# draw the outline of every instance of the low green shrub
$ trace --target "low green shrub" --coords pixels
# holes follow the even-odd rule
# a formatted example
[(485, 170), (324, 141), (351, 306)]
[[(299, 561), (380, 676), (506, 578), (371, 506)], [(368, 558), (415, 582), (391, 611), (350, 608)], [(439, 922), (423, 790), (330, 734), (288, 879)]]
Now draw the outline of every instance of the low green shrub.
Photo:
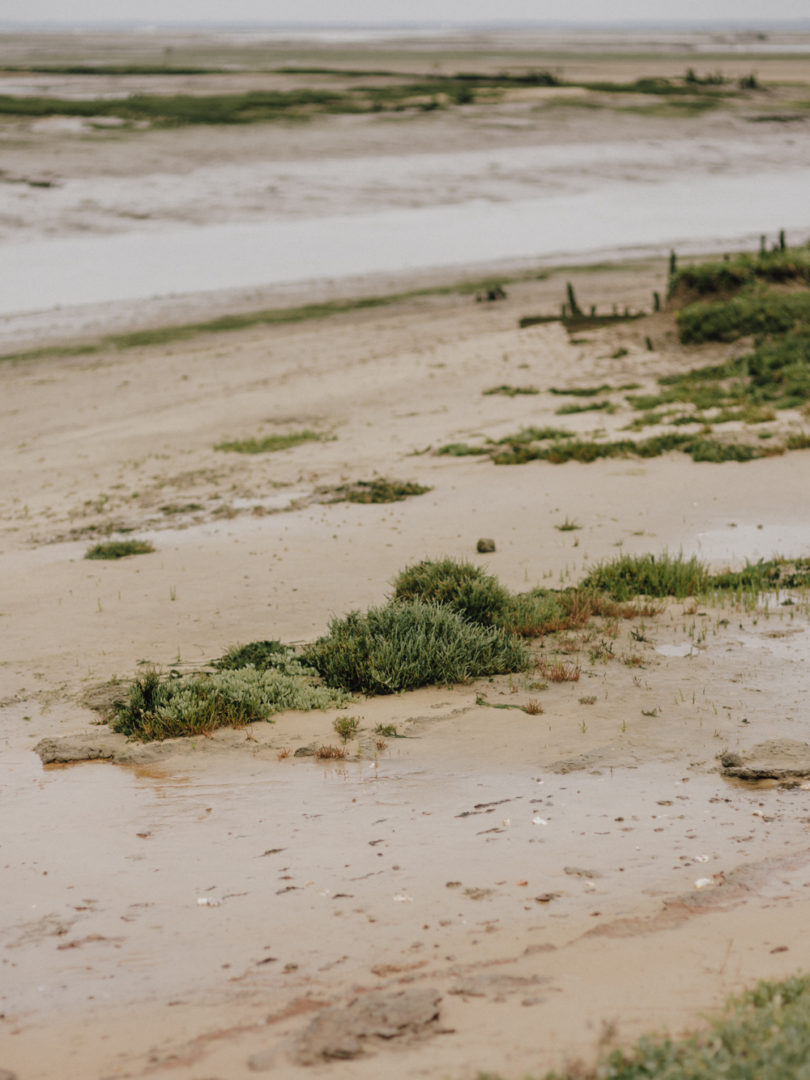
[(142, 741), (162, 740), (175, 737), (207, 734), (223, 726), (241, 727), (256, 721), (264, 720), (281, 711), (323, 709), (344, 705), (352, 698), (345, 691), (322, 685), (316, 671), (292, 657), (279, 655), (276, 665), (260, 672), (251, 667), (222, 671), (209, 675), (196, 675), (164, 680), (154, 671), (149, 671), (131, 685), (127, 700), (116, 703), (111, 726), (113, 730)]
[(469, 562), (446, 558), (441, 560), (425, 560), (406, 568), (398, 574), (394, 582), (394, 599), (399, 600), (417, 600), (445, 605), (458, 612), (471, 621), (485, 626), (500, 625), (512, 599), (508, 590), (499, 583), (495, 577), (486, 573), (481, 567)]
[(680, 295), (717, 296), (732, 295), (757, 281), (773, 283), (796, 282), (810, 282), (810, 246), (774, 251), (759, 255), (740, 254), (726, 260), (712, 260), (677, 269), (669, 280), (669, 295), (676, 298)]
[(731, 341), (747, 335), (779, 335), (810, 326), (810, 292), (786, 293), (769, 292), (761, 295), (740, 295), (728, 301), (700, 301), (688, 306), (677, 314), (678, 337), (683, 344), (697, 344), (709, 341)]
[(396, 601), (363, 614), (356, 612), (331, 622), (328, 633), (305, 651), (304, 660), (320, 673), (327, 685), (353, 692), (376, 694), (394, 693), (427, 685), (461, 683), (480, 676), (520, 671), (529, 667), (532, 659), (524, 646), (513, 636), (500, 629), (473, 624), (448, 606), (418, 600)]

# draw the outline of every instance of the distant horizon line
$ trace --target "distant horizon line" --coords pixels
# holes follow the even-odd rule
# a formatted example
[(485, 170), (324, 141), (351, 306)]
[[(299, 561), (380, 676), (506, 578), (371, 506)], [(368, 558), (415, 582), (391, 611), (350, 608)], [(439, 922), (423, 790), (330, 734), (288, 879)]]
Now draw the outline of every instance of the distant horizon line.
[(625, 30), (670, 29), (674, 31), (695, 30), (810, 30), (810, 18), (787, 18), (717, 17), (702, 19), (641, 19), (625, 18), (607, 19), (534, 20), (518, 19), (487, 20), (373, 21), (286, 21), (190, 19), (176, 20), (124, 18), (86, 19), (0, 19), (0, 30), (23, 29), (49, 29), (100, 28), (142, 30), (147, 29), (191, 29), (305, 31), (437, 31), (536, 29), (558, 30), (575, 29), (606, 30), (620, 28)]

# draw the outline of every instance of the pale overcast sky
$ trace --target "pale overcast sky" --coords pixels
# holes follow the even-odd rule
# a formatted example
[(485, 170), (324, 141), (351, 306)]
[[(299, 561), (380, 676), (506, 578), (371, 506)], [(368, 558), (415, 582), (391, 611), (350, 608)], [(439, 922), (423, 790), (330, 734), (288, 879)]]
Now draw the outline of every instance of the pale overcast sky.
[(190, 22), (236, 23), (245, 21), (263, 23), (297, 22), (330, 23), (435, 22), (443, 20), (459, 22), (518, 20), (602, 23), (629, 20), (648, 23), (662, 21), (699, 21), (762, 22), (776, 20), (810, 20), (809, 0), (677, 0), (562, 0), (386, 0), (272, 0), (68, 0), (4, 0), (0, 6), (0, 21), (42, 21), (64, 23), (85, 21)]

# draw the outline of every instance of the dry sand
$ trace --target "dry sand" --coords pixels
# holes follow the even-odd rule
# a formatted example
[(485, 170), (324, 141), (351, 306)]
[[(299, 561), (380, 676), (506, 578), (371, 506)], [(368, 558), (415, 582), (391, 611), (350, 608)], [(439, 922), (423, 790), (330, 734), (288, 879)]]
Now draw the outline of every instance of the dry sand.
[[(810, 967), (808, 790), (725, 778), (717, 758), (775, 738), (806, 741), (807, 610), (772, 600), (767, 611), (671, 603), (663, 614), (579, 644), (580, 680), (539, 689), (521, 677), (357, 702), (363, 733), (345, 761), (323, 765), (293, 751), (332, 740), (334, 713), (288, 714), (242, 731), (128, 751), (131, 762), (42, 767), (33, 745), (81, 732), (99, 742), (87, 695), (110, 678), (128, 679), (146, 662), (190, 672), (234, 643), (269, 637), (302, 643), (325, 631), (330, 616), (384, 601), (396, 571), (424, 556), (474, 558), (514, 589), (577, 581), (589, 564), (620, 552), (695, 551), (717, 567), (757, 556), (810, 554), (807, 451), (746, 464), (696, 464), (684, 457), (506, 468), (432, 453), (446, 442), (504, 436), (529, 423), (618, 431), (632, 416), (625, 404), (613, 416), (556, 416), (552, 387), (654, 383), (655, 375), (692, 366), (665, 315), (572, 339), (556, 324), (517, 330), (519, 316), (557, 309), (571, 278), (583, 304), (646, 306), (665, 282), (659, 261), (558, 274), (509, 287), (506, 302), (476, 305), (470, 296), (430, 296), (326, 320), (198, 337), (183, 344), (0, 364), (0, 702), (3, 763), (0, 1066), (25, 1080), (143, 1077), (237, 1080), (267, 1068), (282, 1076), (471, 1078), (489, 1068), (513, 1080), (654, 1030), (683, 1031), (760, 977), (780, 977)], [(431, 493), (388, 506), (323, 503), (320, 489), (377, 475), (431, 485)], [(155, 554), (109, 563), (83, 561), (87, 546), (110, 526), (154, 542)], [(325, 439), (256, 457), (215, 451), (217, 441), (306, 429)], [(59, 337), (133, 324), (139, 312), (54, 314)], [(233, 297), (162, 304), (159, 321), (172, 322), (235, 305)], [(13, 167), (33, 177), (52, 136), (28, 132)], [(30, 345), (51, 340), (50, 317), (38, 317), (4, 339)], [(536, 396), (482, 396), (498, 384), (538, 387)], [(64, 138), (64, 170), (82, 173), (77, 141)], [(402, 736), (377, 746), (373, 728), (394, 723)], [(759, 431), (801, 426), (801, 416), (785, 414)], [(139, 144), (146, 154), (162, 154), (168, 141), (157, 135)], [(540, 701), (542, 714), (493, 707)], [(479, 537), (495, 538), (495, 554), (476, 555)], [(603, 640), (615, 659), (590, 657)]]

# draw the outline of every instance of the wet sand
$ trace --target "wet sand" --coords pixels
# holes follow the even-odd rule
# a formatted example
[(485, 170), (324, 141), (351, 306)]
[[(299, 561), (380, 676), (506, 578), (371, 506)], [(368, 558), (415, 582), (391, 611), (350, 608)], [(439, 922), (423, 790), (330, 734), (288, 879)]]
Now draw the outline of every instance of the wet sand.
[[(809, 969), (810, 791), (727, 779), (717, 758), (778, 737), (804, 741), (810, 628), (804, 599), (768, 598), (767, 608), (671, 602), (661, 614), (541, 647), (581, 666), (579, 681), (539, 687), (537, 674), (356, 702), (362, 730), (344, 761), (324, 765), (294, 751), (336, 740), (331, 723), (341, 712), (285, 714), (246, 730), (128, 750), (131, 762), (42, 766), (33, 748), (42, 739), (99, 733), (87, 696), (110, 679), (128, 680), (147, 663), (191, 672), (235, 643), (273, 637), (305, 643), (325, 631), (330, 617), (384, 601), (395, 573), (420, 558), (450, 555), (478, 561), (514, 590), (576, 582), (594, 562), (622, 552), (695, 552), (716, 568), (753, 558), (810, 554), (807, 450), (744, 464), (697, 464), (684, 456), (512, 467), (434, 453), (444, 443), (499, 438), (530, 424), (619, 433), (634, 414), (615, 390), (616, 413), (559, 416), (555, 387), (654, 385), (657, 376), (721, 358), (720, 345), (687, 352), (676, 341), (670, 313), (569, 338), (558, 323), (517, 329), (520, 316), (558, 311), (570, 279), (583, 306), (650, 308), (652, 291), (665, 292), (665, 263), (653, 259), (559, 271), (508, 285), (506, 301), (483, 305), (460, 293), (426, 295), (322, 320), (198, 336), (183, 342), (0, 364), (0, 738), (4, 899), (0, 921), (0, 1066), (25, 1080), (145, 1077), (236, 1080), (254, 1075), (471, 1079), (482, 1069), (516, 1080), (655, 1030), (685, 1031), (755, 980)], [(313, 299), (313, 289), (289, 284), (248, 293), (166, 297), (150, 306), (88, 304), (5, 320), (4, 349), (88, 338), (100, 333)], [(14, 151), (28, 176), (46, 148), (59, 149), (64, 177), (87, 180), (133, 151), (99, 141), (86, 159), (72, 135), (29, 131)], [(366, 1054), (347, 1060), (324, 1018), (348, 1030), (361, 1002), (401, 1003), (402, 990), (425, 991), (400, 1035), (359, 1039)], [(394, 505), (325, 503), (324, 489), (377, 475), (430, 485), (430, 493)], [(316, 300), (448, 282), (430, 275), (320, 281)], [(220, 440), (309, 430), (324, 439), (255, 457), (214, 450)], [(84, 562), (87, 546), (109, 532), (152, 540), (156, 553), (117, 562)], [(340, 121), (300, 136), (315, 157), (341, 140)], [(424, 152), (453, 127), (445, 116), (430, 133), (424, 117), (408, 129)], [(777, 439), (806, 420), (789, 410), (756, 429)], [(499, 145), (526, 143), (515, 114), (494, 124)], [(148, 174), (168, 142), (155, 132), (140, 143)], [(509, 398), (482, 392), (498, 385), (533, 386), (540, 393)], [(479, 137), (481, 119), (455, 129), (459, 151)], [(253, 128), (259, 158), (279, 133)], [(314, 1067), (303, 1063), (318, 1044), (332, 1056)], [(38, 209), (24, 220), (40, 238), (46, 229)], [(687, 139), (697, 131), (669, 118), (670, 132)], [(381, 740), (374, 727), (391, 723), (402, 737)], [(627, 117), (614, 117), (611, 138), (625, 138)], [(476, 554), (479, 537), (495, 538), (494, 554)], [(48, 189), (30, 189), (35, 210)], [(655, 136), (643, 120), (639, 146)]]
[[(320, 322), (204, 337), (173, 346), (3, 366), (3, 574), (4, 862), (10, 883), (4, 908), (2, 1064), (24, 1077), (249, 1076), (260, 1065), (299, 1075), (300, 1034), (327, 1005), (344, 1006), (360, 992), (426, 988), (441, 996), (439, 1020), (421, 1036), (377, 1048), (374, 1056), (329, 1064), (331, 1076), (470, 1076), (487, 1067), (512, 1078), (594, 1054), (606, 1031), (623, 1040), (650, 1029), (681, 1030), (753, 980), (806, 968), (807, 792), (734, 783), (719, 776), (717, 754), (779, 735), (802, 739), (808, 628), (803, 606), (754, 611), (675, 604), (640, 630), (647, 643), (633, 642), (624, 623), (608, 664), (580, 652), (581, 680), (536, 691), (522, 678), (358, 702), (363, 735), (344, 762), (332, 766), (278, 753), (334, 739), (330, 714), (283, 714), (272, 723), (148, 751), (140, 765), (87, 764), (43, 769), (30, 749), (40, 738), (86, 730), (94, 715), (82, 702), (87, 690), (146, 661), (190, 671), (233, 643), (271, 636), (302, 642), (324, 631), (331, 615), (384, 600), (394, 573), (417, 558), (449, 554), (473, 559), (478, 536), (494, 536), (498, 550), (482, 562), (512, 588), (575, 580), (589, 563), (619, 551), (695, 550), (717, 566), (755, 554), (808, 554), (806, 452), (742, 465), (699, 465), (677, 456), (649, 461), (503, 468), (423, 451), (480, 433), (496, 437), (526, 423), (559, 422), (551, 386), (626, 382), (690, 362), (655, 322), (595, 332), (576, 345), (558, 326), (515, 329), (538, 289), (563, 289), (561, 279), (521, 285), (501, 305), (476, 305), (470, 297), (433, 297)], [(431, 484), (433, 492), (400, 504), (367, 507), (309, 501), (317, 489), (376, 473)], [(219, 438), (315, 427), (336, 438), (254, 458), (213, 451)], [(112, 564), (81, 560), (98, 527), (111, 520), (153, 540), (157, 553)], [(576, 278), (592, 295), (633, 297), (660, 283), (663, 266)], [(481, 395), (500, 382), (538, 385), (541, 395), (510, 399)], [(476, 705), (479, 694), (493, 705), (541, 701), (542, 715)], [(390, 722), (406, 737), (376, 748), (373, 727)], [(651, 355), (642, 340), (651, 327), (663, 346)], [(578, 532), (557, 531), (566, 516), (583, 526)], [(565, 420), (592, 429), (587, 414)]]

